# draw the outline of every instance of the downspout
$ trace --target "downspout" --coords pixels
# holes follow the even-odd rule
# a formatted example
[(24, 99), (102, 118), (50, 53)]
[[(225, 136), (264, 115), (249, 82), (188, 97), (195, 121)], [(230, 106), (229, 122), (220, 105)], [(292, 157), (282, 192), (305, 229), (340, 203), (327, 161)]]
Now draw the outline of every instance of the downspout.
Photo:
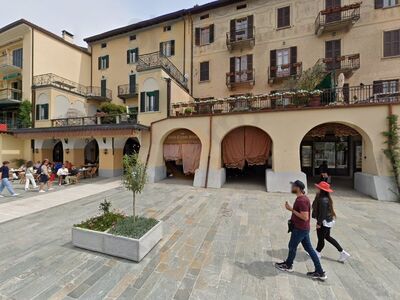
[(208, 158), (207, 163), (206, 176), (205, 188), (208, 188), (209, 173), (210, 163), (211, 154), (212, 144), (212, 123), (213, 117), (214, 116), (210, 115), (209, 120), (209, 147)]
[(183, 51), (184, 49), (183, 56), (183, 73), (185, 76), (186, 72), (186, 19), (184, 14), (183, 16), (184, 26), (183, 35), (184, 47)]
[(35, 128), (36, 122), (35, 123), (36, 117), (36, 113), (35, 115), (36, 109), (35, 111), (36, 105), (36, 101), (34, 89), (32, 89), (34, 77), (34, 28), (31, 27), (32, 32), (31, 33), (31, 93), (32, 113), (32, 122), (33, 128)]
[(190, 95), (193, 96), (193, 65), (194, 67), (193, 60), (194, 53), (193, 42), (193, 19), (191, 14), (189, 14), (190, 20), (190, 28), (191, 34), (190, 32), (191, 40), (191, 51), (190, 74), (191, 82)]

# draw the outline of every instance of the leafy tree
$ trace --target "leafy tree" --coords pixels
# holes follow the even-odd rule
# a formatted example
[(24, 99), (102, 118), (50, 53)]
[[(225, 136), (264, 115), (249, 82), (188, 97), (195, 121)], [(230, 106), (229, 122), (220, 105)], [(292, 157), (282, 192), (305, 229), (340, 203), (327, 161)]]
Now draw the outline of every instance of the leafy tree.
[(22, 101), (19, 107), (17, 115), (17, 122), (20, 127), (25, 128), (30, 128), (32, 125), (31, 115), (32, 111), (32, 105), (30, 101), (26, 100)]
[(100, 107), (100, 109), (101, 111), (111, 115), (116, 115), (126, 113), (126, 107), (121, 105), (119, 105), (112, 103), (103, 103)]
[(145, 164), (140, 161), (137, 153), (130, 155), (124, 155), (123, 160), (123, 169), (122, 182), (125, 188), (133, 193), (133, 216), (136, 217), (136, 194), (141, 194), (147, 181), (146, 168)]
[(285, 88), (290, 89), (313, 91), (321, 82), (325, 77), (327, 73), (324, 65), (320, 63), (318, 63), (312, 67), (302, 72), (301, 76), (299, 78), (295, 78), (287, 81)]
[(397, 195), (400, 201), (400, 147), (399, 143), (400, 137), (399, 138), (398, 116), (393, 114), (387, 117), (388, 120), (389, 130), (382, 133), (386, 139), (387, 149), (383, 149), (384, 153), (389, 160), (393, 169), (395, 179), (397, 188)]

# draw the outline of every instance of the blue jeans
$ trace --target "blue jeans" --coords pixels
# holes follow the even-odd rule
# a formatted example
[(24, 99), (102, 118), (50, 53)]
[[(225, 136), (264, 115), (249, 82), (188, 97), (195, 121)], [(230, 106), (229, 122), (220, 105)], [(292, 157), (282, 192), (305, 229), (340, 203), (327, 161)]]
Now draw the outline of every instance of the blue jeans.
[(289, 251), (288, 256), (285, 262), (290, 267), (291, 267), (296, 256), (297, 248), (300, 243), (303, 245), (304, 249), (310, 256), (313, 262), (315, 267), (315, 271), (319, 273), (324, 273), (318, 257), (315, 251), (312, 246), (309, 234), (309, 230), (301, 230), (294, 228), (291, 234), (291, 237), (289, 243)]
[(6, 188), (7, 188), (7, 189), (11, 195), (14, 195), (15, 193), (15, 191), (14, 191), (12, 186), (8, 178), (4, 178), (1, 180), (0, 187), (0, 195), (4, 188)]

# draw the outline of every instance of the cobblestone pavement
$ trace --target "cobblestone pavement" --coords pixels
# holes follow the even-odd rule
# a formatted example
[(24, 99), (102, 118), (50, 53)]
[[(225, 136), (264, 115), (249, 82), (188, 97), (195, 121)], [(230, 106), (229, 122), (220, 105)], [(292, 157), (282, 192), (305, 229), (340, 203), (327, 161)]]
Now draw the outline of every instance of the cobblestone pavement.
[(148, 185), (145, 192), (138, 200), (138, 209), (141, 214), (162, 219), (165, 223), (165, 237), (140, 264), (75, 248), (71, 244), (71, 225), (98, 213), (98, 205), (105, 197), (112, 201), (114, 208), (128, 212), (132, 211), (130, 193), (117, 188), (4, 223), (0, 225), (0, 299), (7, 299), (344, 299), (400, 299), (400, 230), (399, 226), (400, 204), (379, 202), (353, 194), (348, 197), (343, 193), (335, 198), (338, 221), (333, 233), (352, 256), (347, 263), (341, 264), (335, 261), (339, 254), (328, 244), (323, 254), (322, 263), (329, 277), (324, 283), (306, 278), (305, 273), (312, 269), (312, 263), (302, 250), (298, 251), (293, 274), (279, 273), (272, 264), (286, 257), (288, 237), (286, 230), (286, 221), (290, 215), (283, 209), (284, 200), (292, 200), (292, 195), (270, 194), (260, 191), (253, 191), (226, 189), (215, 190), (198, 189), (188, 186), (160, 183)]

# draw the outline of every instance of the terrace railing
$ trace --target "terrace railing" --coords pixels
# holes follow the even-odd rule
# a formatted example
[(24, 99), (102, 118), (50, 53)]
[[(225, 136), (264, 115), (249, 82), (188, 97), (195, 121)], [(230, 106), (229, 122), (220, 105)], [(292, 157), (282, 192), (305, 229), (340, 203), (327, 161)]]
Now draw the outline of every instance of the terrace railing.
[(345, 55), (332, 58), (324, 58), (320, 59), (317, 63), (319, 63), (325, 66), (326, 71), (329, 72), (335, 70), (340, 70), (345, 72), (350, 71), (356, 70), (360, 68), (360, 54), (352, 54), (350, 55)]
[(10, 100), (8, 101), (18, 102), (22, 100), (22, 91), (18, 89), (7, 88), (5, 89), (0, 89), (0, 101), (5, 101)]
[(237, 86), (246, 84), (253, 85), (254, 85), (255, 81), (255, 70), (253, 69), (250, 69), (246, 70), (238, 71), (226, 73), (226, 84), (229, 88), (233, 88)]
[(138, 87), (137, 83), (136, 85), (124, 84), (126, 85), (119, 85), (118, 88), (118, 97), (122, 99), (127, 99), (131, 97), (133, 97), (138, 94)]
[(232, 50), (236, 48), (236, 46), (239, 46), (244, 47), (242, 46), (254, 47), (255, 43), (255, 27), (249, 28), (245, 27), (247, 28), (231, 31), (226, 33), (226, 43), (229, 50)]
[(137, 114), (129, 114), (131, 113), (111, 115), (100, 113), (94, 116), (78, 117), (69, 118), (51, 119), (52, 127), (63, 127), (74, 126), (107, 125), (130, 124), (137, 124)]

